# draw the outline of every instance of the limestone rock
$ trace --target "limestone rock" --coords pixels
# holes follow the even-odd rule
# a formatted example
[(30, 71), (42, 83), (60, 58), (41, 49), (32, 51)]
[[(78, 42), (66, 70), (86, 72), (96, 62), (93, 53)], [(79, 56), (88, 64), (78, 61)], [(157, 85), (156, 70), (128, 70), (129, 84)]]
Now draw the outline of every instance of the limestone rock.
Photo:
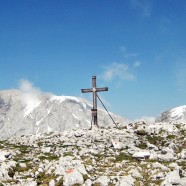
[(170, 172), (166, 175), (165, 180), (161, 185), (162, 186), (166, 186), (168, 184), (175, 185), (179, 185), (181, 181), (180, 178), (179, 171), (177, 170), (173, 170), (175, 171)]
[[(13, 186), (48, 185), (52, 186), (57, 185), (80, 185), (84, 186), (99, 185), (104, 185), (129, 186), (138, 185), (142, 186), (144, 183), (150, 186), (159, 185), (165, 186), (174, 185), (185, 186), (186, 181), (185, 158), (185, 125), (180, 123), (156, 123), (138, 122), (141, 127), (144, 125), (147, 134), (140, 135), (135, 132), (136, 128), (136, 123), (131, 123), (124, 127), (124, 123), (120, 128), (100, 128), (94, 127), (94, 130), (90, 131), (86, 129), (76, 129), (32, 135), (14, 136), (4, 141), (0, 141), (0, 152), (4, 152), (1, 155), (0, 169), (0, 179), (2, 183), (7, 186)], [(111, 140), (113, 138), (113, 145)]]
[(135, 180), (131, 175), (127, 175), (129, 176), (125, 176), (120, 180), (119, 181), (116, 185), (117, 186), (135, 186), (135, 182), (134, 184)]
[(75, 184), (83, 184), (84, 182), (83, 176), (82, 175), (78, 170), (74, 169), (70, 170), (68, 170), (66, 174), (64, 176), (64, 186), (73, 186)]
[(183, 149), (180, 154), (180, 158), (185, 159), (186, 159), (186, 149)]
[(150, 157), (150, 152), (148, 151), (138, 151), (140, 152), (135, 152), (133, 155), (134, 158), (141, 159), (146, 159)]
[[(9, 138), (11, 136), (19, 136), (23, 135), (34, 134), (49, 133), (53, 131), (62, 131), (72, 129), (90, 128), (91, 122), (90, 115), (91, 117), (91, 112), (92, 104), (88, 101), (81, 98), (70, 96), (57, 96), (49, 94), (40, 93), (32, 95), (31, 93), (23, 91), (17, 90), (5, 90), (0, 92), (0, 140)], [(113, 126), (113, 123), (103, 109), (99, 109), (99, 126)], [(128, 122), (128, 120), (116, 115), (112, 114), (115, 119), (120, 123)], [(76, 137), (81, 136), (81, 134), (76, 133), (75, 135)]]
[(108, 184), (110, 180), (107, 176), (102, 176), (98, 178), (95, 182), (99, 184), (101, 186), (108, 186)]

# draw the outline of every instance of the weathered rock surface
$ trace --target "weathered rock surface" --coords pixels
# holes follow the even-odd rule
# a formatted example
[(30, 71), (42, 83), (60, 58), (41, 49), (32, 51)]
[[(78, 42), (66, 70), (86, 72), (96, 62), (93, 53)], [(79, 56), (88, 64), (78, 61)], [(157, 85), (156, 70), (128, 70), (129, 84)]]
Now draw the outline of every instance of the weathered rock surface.
[[(136, 122), (128, 124), (123, 123), (119, 128), (113, 128), (101, 129), (95, 128), (91, 131), (87, 129), (68, 130), (60, 132), (53, 132), (34, 135), (23, 135), (20, 137), (13, 137), (7, 140), (0, 141), (0, 185), (8, 186), (12, 185), (16, 186), (30, 186), (43, 185), (56, 186), (60, 185), (71, 186), (79, 185), (86, 186), (116, 186), (131, 186), (135, 185), (146, 186), (166, 186), (171, 185), (186, 186), (186, 161), (185, 157), (186, 147), (186, 131), (184, 123), (158, 123), (152, 124), (144, 122)], [(136, 132), (138, 124), (144, 129), (144, 134)]]
[(173, 122), (177, 121), (182, 122), (186, 122), (186, 105), (181, 106), (177, 107), (176, 107), (167, 111), (166, 111), (162, 113), (161, 114), (160, 116), (156, 118), (156, 122), (170, 122), (174, 121)]
[[(91, 110), (92, 106), (91, 103), (81, 98), (74, 97), (70, 96), (56, 96), (48, 94), (38, 93), (31, 93), (26, 91), (12, 90), (5, 90), (0, 92), (0, 140), (6, 139), (13, 136), (17, 136), (33, 134), (38, 134), (47, 132), (58, 131), (63, 131), (67, 129), (73, 129), (90, 128), (91, 122)], [(107, 127), (109, 126), (113, 126), (113, 122), (105, 111), (99, 108), (99, 125)], [(117, 123), (122, 123), (128, 121), (121, 117), (111, 114)]]

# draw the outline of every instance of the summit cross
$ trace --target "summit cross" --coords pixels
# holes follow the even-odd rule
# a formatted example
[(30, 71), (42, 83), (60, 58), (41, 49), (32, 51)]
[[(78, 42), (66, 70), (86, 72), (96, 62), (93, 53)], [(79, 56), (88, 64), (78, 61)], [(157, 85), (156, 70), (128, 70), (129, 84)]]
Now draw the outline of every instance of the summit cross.
[(92, 76), (92, 88), (88, 89), (81, 89), (82, 93), (88, 93), (92, 92), (93, 94), (93, 108), (91, 109), (92, 117), (94, 125), (97, 125), (98, 126), (97, 111), (97, 92), (108, 91), (108, 87), (98, 88), (96, 86), (96, 76)]

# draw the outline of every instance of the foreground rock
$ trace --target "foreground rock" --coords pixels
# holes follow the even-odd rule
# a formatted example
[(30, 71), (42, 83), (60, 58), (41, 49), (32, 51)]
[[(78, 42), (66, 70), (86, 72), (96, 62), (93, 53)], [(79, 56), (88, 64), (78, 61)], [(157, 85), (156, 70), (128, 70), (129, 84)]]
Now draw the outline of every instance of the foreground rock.
[[(87, 129), (81, 129), (58, 132), (53, 132), (37, 135), (28, 135), (19, 137), (15, 137), (0, 142), (0, 185), (8, 186), (12, 185), (23, 186), (27, 185), (30, 186), (42, 185), (57, 186), (61, 185), (68, 186), (75, 186), (79, 185), (86, 186), (123, 186), (145, 185), (153, 186), (157, 185), (166, 186), (171, 185), (186, 186), (186, 124), (182, 123), (163, 123), (149, 124), (145, 122), (137, 122), (121, 126), (119, 128), (105, 129), (95, 129), (91, 131)], [(143, 133), (138, 131), (143, 129)]]

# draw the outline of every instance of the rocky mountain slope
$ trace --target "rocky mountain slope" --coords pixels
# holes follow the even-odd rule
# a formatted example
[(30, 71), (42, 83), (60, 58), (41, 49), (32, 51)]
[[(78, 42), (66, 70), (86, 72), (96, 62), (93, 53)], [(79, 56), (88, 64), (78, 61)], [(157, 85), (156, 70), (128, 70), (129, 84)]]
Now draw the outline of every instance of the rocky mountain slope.
[(53, 132), (34, 135), (24, 135), (20, 137), (13, 137), (7, 140), (0, 141), (0, 186), (34, 186), (38, 185), (47, 186), (126, 186), (170, 186), (174, 185), (181, 186), (186, 186), (186, 124), (179, 122), (153, 124), (142, 122), (135, 123), (125, 124), (117, 128), (97, 129), (92, 130), (84, 129), (68, 130), (61, 132)]
[(118, 116), (112, 115), (119, 124), (115, 127), (105, 111), (99, 109), (99, 125), (104, 127), (97, 128), (93, 126), (93, 130), (89, 130), (91, 113), (90, 114), (91, 105), (89, 102), (80, 98), (67, 96), (56, 96), (49, 94), (43, 94), (36, 92), (31, 93), (17, 90), (0, 91), (0, 186), (34, 186), (38, 185), (45, 186), (128, 186), (186, 186), (186, 137), (185, 106), (179, 107), (163, 113), (154, 123), (141, 121), (131, 122)]
[(162, 113), (161, 114), (156, 120), (156, 122), (164, 122), (179, 121), (186, 121), (186, 105), (181, 106), (177, 107), (176, 107), (167, 111), (166, 111)]
[[(92, 105), (87, 101), (81, 98), (74, 97), (68, 96), (55, 96), (53, 95), (35, 92), (27, 92), (16, 90), (8, 90), (6, 91), (0, 91), (0, 139), (5, 139), (12, 136), (17, 136), (29, 134), (37, 134), (45, 132), (58, 131), (63, 131), (67, 129), (90, 128), (91, 122), (91, 111)], [(113, 125), (112, 121), (104, 110), (99, 109), (98, 117), (98, 121), (100, 126), (106, 126)], [(113, 115), (114, 119), (119, 123), (126, 122), (126, 120), (118, 116)]]

